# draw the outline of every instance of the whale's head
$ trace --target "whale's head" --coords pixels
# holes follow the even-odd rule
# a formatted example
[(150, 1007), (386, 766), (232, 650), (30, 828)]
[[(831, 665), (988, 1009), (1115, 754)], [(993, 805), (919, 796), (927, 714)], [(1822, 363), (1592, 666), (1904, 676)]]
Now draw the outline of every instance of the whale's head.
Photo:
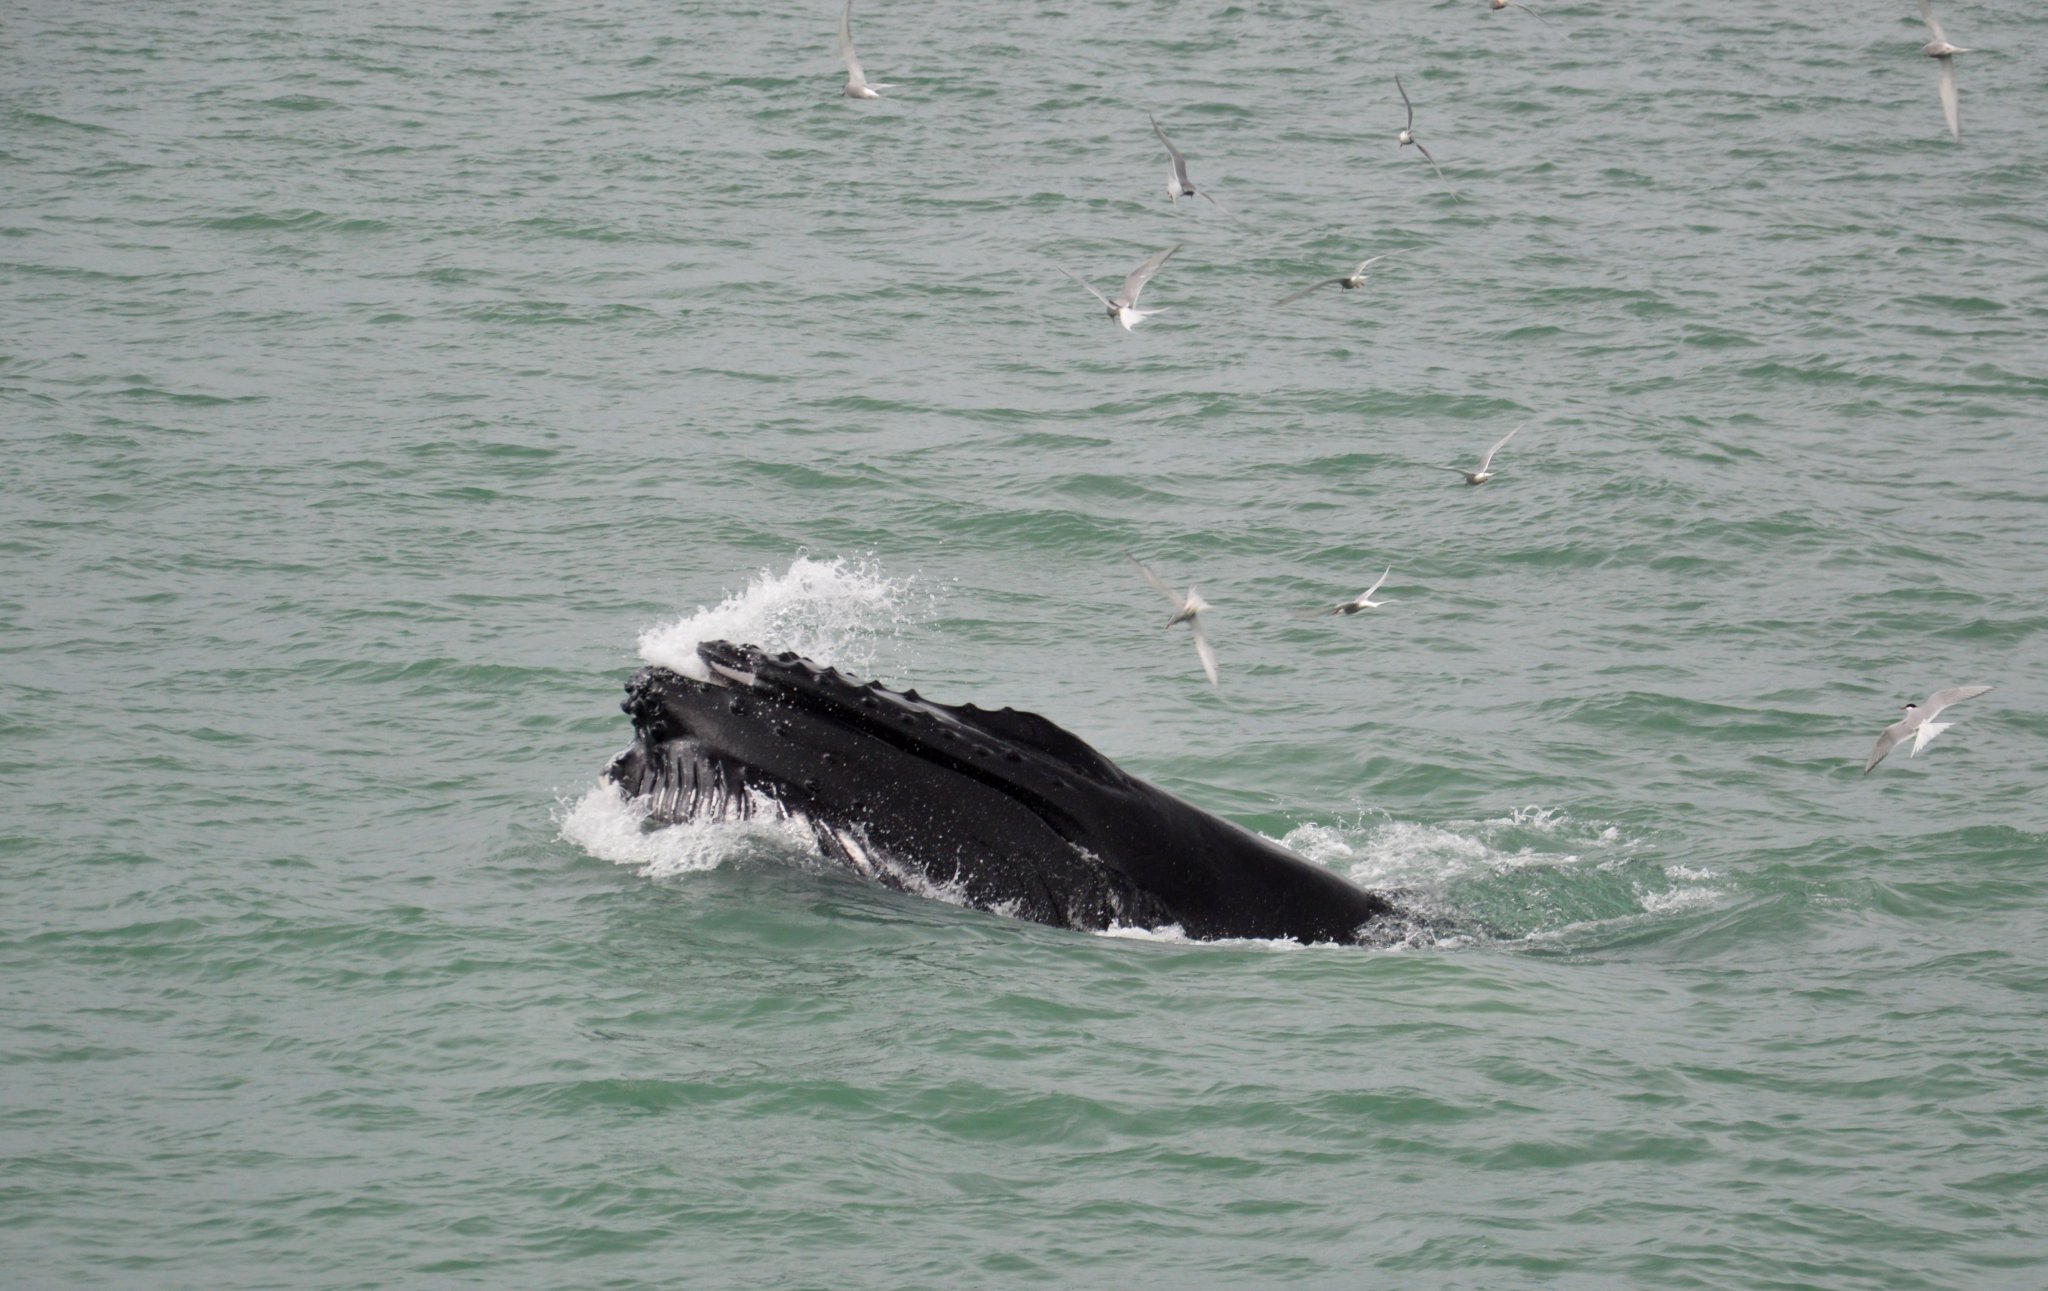
[(1129, 817), (1121, 805), (1149, 791), (1079, 739), (1033, 713), (941, 704), (854, 678), (796, 655), (720, 641), (697, 647), (702, 678), (661, 667), (646, 667), (628, 682), (623, 707), (634, 723), (636, 740), (613, 759), (605, 775), (659, 823), (799, 817), (828, 854), (892, 886), (924, 890), (958, 883), (967, 902), (1065, 926), (1098, 926), (1144, 912), (1125, 876), (1100, 861), (1101, 820)]
[(636, 740), (612, 760), (605, 775), (659, 823), (772, 817), (802, 822), (827, 855), (882, 883), (1062, 927), (1181, 926), (1190, 936), (1284, 936), (1304, 940), (1346, 940), (1392, 907), (1325, 869), (1127, 774), (1078, 738), (1036, 713), (946, 705), (855, 678), (798, 656), (720, 641), (698, 646), (692, 676), (664, 667), (646, 667), (628, 682), (623, 707), (634, 723)]
[(638, 739), (613, 761), (607, 775), (632, 794), (666, 790), (664, 815), (680, 818), (693, 814), (670, 774), (682, 760), (710, 763), (711, 783), (731, 787), (738, 783), (794, 809), (820, 798), (859, 796), (857, 788), (828, 792), (824, 781), (878, 788), (900, 778), (911, 763), (1014, 799), (1048, 818), (1065, 814), (1056, 800), (1080, 790), (1120, 791), (1129, 777), (1085, 743), (1035, 713), (938, 704), (911, 690), (895, 691), (788, 652), (771, 654), (755, 646), (713, 641), (696, 647), (704, 680), (661, 667), (646, 667), (628, 683), (623, 708), (633, 721)]

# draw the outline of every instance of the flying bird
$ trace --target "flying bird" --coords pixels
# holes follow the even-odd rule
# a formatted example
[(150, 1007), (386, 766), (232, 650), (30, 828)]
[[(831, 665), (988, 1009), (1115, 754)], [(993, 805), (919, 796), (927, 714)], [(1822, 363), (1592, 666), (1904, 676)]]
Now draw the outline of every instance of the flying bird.
[(1959, 97), (1952, 56), (1964, 52), (1975, 52), (1967, 48), (1954, 46), (1948, 41), (1927, 0), (1919, 0), (1921, 11), (1934, 38), (1921, 48), (1923, 55), (1937, 60), (1939, 67), (1939, 95), (1947, 123), (1955, 140), (1960, 141)]
[(879, 99), (883, 97), (876, 91), (895, 87), (889, 84), (868, 82), (854, 50), (850, 30), (850, 18), (853, 0), (847, 0), (840, 23), (838, 37), (839, 51), (848, 68), (848, 81), (842, 92), (844, 97), (863, 99)]
[(1442, 171), (1426, 148), (1413, 137), (1412, 130), (1414, 114), (1412, 105), (1397, 75), (1397, 88), (1400, 92), (1407, 109), (1407, 124), (1397, 135), (1397, 144), (1401, 147), (1413, 145), (1430, 163), (1440, 179), (1444, 178)]
[(1866, 775), (1880, 763), (1893, 748), (1910, 737), (1913, 741), (1908, 756), (1913, 756), (1938, 735), (1949, 728), (1953, 723), (1938, 723), (1932, 720), (1948, 706), (1979, 696), (1991, 690), (1991, 686), (1964, 686), (1937, 690), (1921, 704), (1908, 703), (1903, 706), (1905, 716), (1885, 729), (1877, 740), (1866, 760), (1862, 771)]
[(1184, 596), (1175, 591), (1153, 571), (1131, 555), (1130, 560), (1144, 579), (1174, 606), (1174, 612), (1165, 625), (1170, 628), (1183, 622), (1188, 624), (1199, 659), (1212, 687), (1220, 684), (1215, 654), (1204, 631), (1199, 615), (1210, 608), (1192, 585)]
[(1322, 286), (1334, 284), (1347, 291), (1363, 287), (1368, 279), (1364, 271), (1369, 266), (1386, 257), (1382, 254), (1360, 262), (1356, 269), (1348, 276), (1327, 280), (1320, 280), (1276, 302), (1276, 308), (1288, 305), (1306, 296)]
[(1492, 11), (1499, 11), (1511, 5), (1522, 9), (1548, 26), (1547, 20), (1534, 10), (1516, 0), (1490, 0), (1490, 7)]
[(1354, 615), (1366, 609), (1377, 608), (1385, 604), (1393, 603), (1391, 599), (1376, 601), (1371, 599), (1391, 574), (1390, 566), (1373, 585), (1355, 598), (1327, 607), (1319, 607), (1296, 611), (1297, 617), (1317, 617), (1339, 615), (1347, 616)]
[(1170, 200), (1176, 202), (1183, 196), (1191, 197), (1199, 195), (1209, 201), (1228, 217), (1229, 213), (1205, 190), (1198, 191), (1189, 176), (1184, 156), (1167, 137), (1153, 115), (1148, 112), (1148, 116), (1159, 139), (1169, 154), (1170, 162), (1169, 177), (1166, 185)]
[(1490, 480), (1495, 474), (1491, 469), (1491, 462), (1499, 450), (1517, 433), (1529, 423), (1525, 422), (1515, 428), (1485, 452), (1480, 460), (1477, 471), (1467, 471), (1460, 467), (1450, 466), (1438, 466), (1437, 469), (1448, 470), (1463, 476), (1468, 485), (1480, 485)]
[(1054, 266), (1081, 285), (1106, 306), (1108, 316), (1128, 331), (1147, 318), (1163, 309), (1141, 310), (1136, 307), (1140, 292), (1167, 260), (1180, 248), (1178, 244), (1148, 258), (1126, 278), (1121, 289), (1114, 298), (1105, 296), (1098, 289), (1063, 266)]

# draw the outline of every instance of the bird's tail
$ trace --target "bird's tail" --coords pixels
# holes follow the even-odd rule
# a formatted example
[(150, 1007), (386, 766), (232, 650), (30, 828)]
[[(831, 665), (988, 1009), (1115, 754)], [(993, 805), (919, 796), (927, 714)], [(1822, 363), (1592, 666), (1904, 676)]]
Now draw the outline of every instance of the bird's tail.
[(1909, 757), (1913, 756), (1940, 734), (1950, 728), (1953, 723), (1936, 723), (1931, 721), (1922, 724), (1916, 731), (1913, 746), (1909, 753)]

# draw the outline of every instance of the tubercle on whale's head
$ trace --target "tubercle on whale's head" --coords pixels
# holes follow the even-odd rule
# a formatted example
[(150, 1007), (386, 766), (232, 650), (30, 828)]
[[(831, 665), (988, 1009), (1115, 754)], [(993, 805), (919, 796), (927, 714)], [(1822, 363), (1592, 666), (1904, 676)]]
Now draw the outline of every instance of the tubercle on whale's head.
[(646, 666), (627, 681), (621, 707), (643, 737), (654, 742), (693, 735), (688, 714), (716, 696), (731, 696), (732, 712), (741, 713), (742, 695), (753, 694), (769, 701), (779, 689), (776, 676), (760, 677), (756, 671), (768, 672), (780, 665), (786, 673), (790, 664), (805, 664), (797, 655), (785, 653), (772, 659), (757, 648), (713, 641), (697, 647), (701, 672), (684, 673), (662, 665)]
[(621, 708), (631, 719), (638, 734), (644, 739), (655, 743), (687, 734), (681, 727), (669, 702), (675, 695), (709, 692), (713, 686), (662, 667), (650, 667), (642, 669), (627, 681)]
[(873, 683), (861, 683), (788, 652), (772, 656), (756, 647), (718, 641), (699, 645), (697, 676), (658, 665), (645, 667), (627, 681), (621, 708), (631, 718), (640, 740), (654, 746), (673, 739), (698, 737), (707, 705), (740, 717), (758, 702), (761, 714), (788, 704), (815, 710), (848, 711), (870, 705), (880, 708), (877, 696), (894, 702), (889, 707), (900, 709), (904, 698)]
[(961, 726), (954, 711), (946, 706), (925, 700), (915, 689), (893, 690), (876, 681), (858, 679), (830, 666), (822, 666), (791, 651), (770, 654), (756, 646), (717, 641), (699, 644), (697, 655), (711, 677), (712, 685), (750, 692), (764, 699), (789, 699), (809, 706), (841, 711), (858, 720), (877, 721), (909, 731), (927, 730), (944, 738), (949, 729)]

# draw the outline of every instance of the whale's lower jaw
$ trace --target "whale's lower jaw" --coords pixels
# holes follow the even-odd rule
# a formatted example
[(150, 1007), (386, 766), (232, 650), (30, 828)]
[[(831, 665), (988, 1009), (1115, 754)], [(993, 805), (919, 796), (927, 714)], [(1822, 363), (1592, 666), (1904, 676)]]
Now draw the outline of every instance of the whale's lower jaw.
[(705, 681), (650, 667), (629, 680), (625, 705), (637, 735), (605, 774), (655, 822), (800, 820), (826, 856), (881, 884), (1015, 917), (1078, 930), (1178, 926), (1188, 937), (1353, 942), (1396, 908), (1328, 870), (1125, 773), (1071, 734), (1032, 713), (948, 706), (846, 677), (798, 658), (715, 641), (698, 647)]

